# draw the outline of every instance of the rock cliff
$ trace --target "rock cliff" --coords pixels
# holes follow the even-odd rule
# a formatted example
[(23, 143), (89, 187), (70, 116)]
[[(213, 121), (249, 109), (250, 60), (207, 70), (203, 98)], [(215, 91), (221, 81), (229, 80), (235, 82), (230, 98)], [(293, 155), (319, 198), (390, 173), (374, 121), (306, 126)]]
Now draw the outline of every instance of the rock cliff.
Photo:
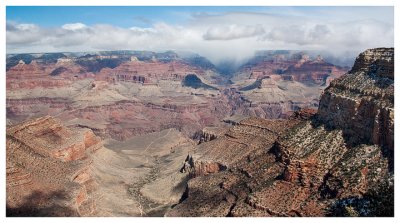
[(372, 143), (394, 150), (394, 141), (393, 137), (394, 125), (394, 49), (379, 48), (368, 50), (358, 56), (352, 69), (349, 73), (333, 81), (330, 86), (325, 91), (321, 98), (319, 108), (319, 115), (321, 122), (330, 127), (344, 130), (345, 136), (349, 138), (349, 142), (354, 144), (365, 143)]
[(95, 183), (89, 172), (91, 163), (90, 154), (103, 147), (101, 140), (88, 129), (67, 129), (59, 121), (49, 117), (44, 117), (7, 128), (7, 160), (6, 164), (7, 172), (7, 216), (89, 216), (95, 214), (95, 206), (93, 198)]

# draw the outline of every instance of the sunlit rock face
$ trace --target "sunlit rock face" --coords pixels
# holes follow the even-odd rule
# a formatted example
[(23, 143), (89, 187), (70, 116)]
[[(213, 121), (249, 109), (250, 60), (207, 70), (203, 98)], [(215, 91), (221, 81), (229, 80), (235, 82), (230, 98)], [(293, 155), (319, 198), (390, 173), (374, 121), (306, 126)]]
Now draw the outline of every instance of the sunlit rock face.
[(90, 129), (73, 129), (64, 127), (59, 120), (47, 116), (7, 128), (7, 178), (7, 215), (13, 216), (91, 216), (96, 212), (94, 203), (95, 199), (96, 183), (90, 169), (92, 161), (91, 155), (103, 147), (102, 142)]
[(393, 48), (379, 48), (367, 50), (358, 56), (352, 69), (349, 73), (338, 79), (332, 82), (330, 87), (326, 89), (321, 98), (319, 109), (319, 116), (322, 122), (333, 128), (343, 129), (345, 135), (349, 137), (352, 143), (371, 143), (380, 145), (393, 150), (394, 146), (394, 140), (393, 136), (394, 126), (394, 52)]

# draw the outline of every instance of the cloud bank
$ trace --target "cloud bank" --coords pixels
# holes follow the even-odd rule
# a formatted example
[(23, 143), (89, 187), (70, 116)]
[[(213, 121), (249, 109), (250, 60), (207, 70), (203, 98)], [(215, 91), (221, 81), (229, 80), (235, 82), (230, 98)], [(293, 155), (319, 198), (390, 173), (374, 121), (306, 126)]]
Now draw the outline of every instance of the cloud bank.
[(338, 54), (345, 52), (361, 52), (367, 48), (378, 47), (394, 47), (393, 8), (375, 10), (374, 6), (365, 10), (347, 10), (348, 13), (335, 9), (312, 14), (304, 13), (300, 11), (286, 11), (278, 13), (260, 12), (255, 13), (245, 12), (229, 12), (211, 15), (206, 13), (194, 14), (187, 20), (179, 24), (170, 24), (163, 22), (152, 23), (149, 27), (137, 27), (123, 28), (107, 24), (87, 25), (82, 21), (51, 28), (40, 27), (38, 24), (19, 23), (7, 21), (6, 31), (7, 45), (7, 53), (60, 52), (113, 50), (143, 50), (160, 51), (171, 50), (196, 52), (216, 63), (229, 59), (240, 61), (252, 56), (256, 50), (276, 50), (280, 49), (297, 50), (316, 50), (327, 51)]

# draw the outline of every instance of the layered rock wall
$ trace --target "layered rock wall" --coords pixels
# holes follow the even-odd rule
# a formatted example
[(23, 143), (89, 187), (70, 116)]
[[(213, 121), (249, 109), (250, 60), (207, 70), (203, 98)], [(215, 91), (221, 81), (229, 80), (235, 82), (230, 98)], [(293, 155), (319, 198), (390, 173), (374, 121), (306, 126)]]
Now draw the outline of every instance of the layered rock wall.
[(90, 172), (91, 159), (90, 154), (103, 147), (100, 139), (87, 129), (69, 129), (64, 127), (59, 120), (47, 116), (9, 127), (7, 131), (7, 175), (6, 179), (7, 185), (7, 216), (15, 216), (81, 216), (90, 216), (96, 213), (93, 194), (96, 188), (94, 179)]
[(393, 106), (394, 102), (394, 52), (393, 48), (389, 49), (378, 48), (366, 51), (359, 55), (351, 71), (342, 77), (332, 82), (330, 86), (321, 97), (318, 114), (322, 123), (329, 127), (342, 129), (351, 144), (368, 143), (378, 144), (393, 150), (394, 146), (394, 110)]

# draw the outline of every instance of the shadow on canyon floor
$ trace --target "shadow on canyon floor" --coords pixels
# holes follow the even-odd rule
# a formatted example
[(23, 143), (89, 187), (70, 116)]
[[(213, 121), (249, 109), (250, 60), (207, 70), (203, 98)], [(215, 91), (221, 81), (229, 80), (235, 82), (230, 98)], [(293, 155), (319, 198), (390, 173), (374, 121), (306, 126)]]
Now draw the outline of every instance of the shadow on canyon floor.
[[(25, 198), (23, 203), (17, 207), (10, 207), (7, 203), (6, 212), (6, 216), (9, 217), (63, 217), (78, 216), (77, 211), (61, 204), (65, 203), (70, 202), (67, 194), (63, 191), (59, 191), (48, 193), (44, 193), (40, 191), (34, 191), (33, 193)], [(48, 202), (51, 200), (55, 200), (57, 202)]]

